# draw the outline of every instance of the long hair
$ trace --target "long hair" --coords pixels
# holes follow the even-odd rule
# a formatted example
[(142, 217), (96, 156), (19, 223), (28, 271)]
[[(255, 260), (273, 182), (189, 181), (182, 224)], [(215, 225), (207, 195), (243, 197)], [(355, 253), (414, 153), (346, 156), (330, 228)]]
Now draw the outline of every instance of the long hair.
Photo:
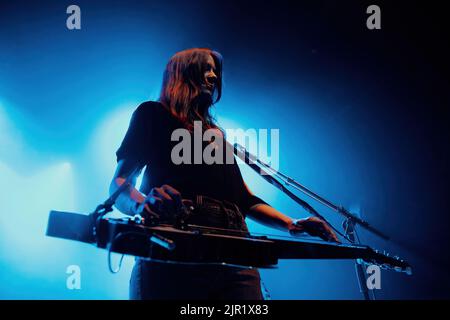
[[(193, 48), (178, 52), (172, 56), (166, 66), (164, 73), (162, 87), (159, 100), (163, 105), (167, 109), (189, 129), (192, 130), (194, 121), (202, 121), (203, 128), (217, 128), (215, 121), (210, 112), (210, 106), (220, 100), (222, 89), (222, 56), (217, 52), (207, 48)], [(199, 101), (203, 98), (201, 86), (204, 80), (204, 73), (206, 62), (210, 55), (213, 59), (216, 67), (215, 72), (217, 78), (214, 91), (209, 101)]]

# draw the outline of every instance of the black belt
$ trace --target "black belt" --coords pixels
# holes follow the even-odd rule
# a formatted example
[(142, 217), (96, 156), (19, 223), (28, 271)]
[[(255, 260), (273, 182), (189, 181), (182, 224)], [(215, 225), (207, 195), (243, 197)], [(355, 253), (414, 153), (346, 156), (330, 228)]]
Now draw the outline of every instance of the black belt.
[(210, 197), (202, 195), (196, 195), (193, 199), (185, 198), (184, 197), (182, 201), (186, 208), (187, 208), (191, 210), (195, 210), (195, 208), (197, 208), (205, 206), (217, 206), (219, 207), (237, 211), (241, 212), (240, 211), (239, 207), (234, 203), (226, 200), (220, 200)]
[(210, 197), (202, 195), (197, 195), (191, 199), (183, 199), (183, 203), (186, 209), (186, 215), (183, 220), (189, 224), (197, 224), (214, 227), (243, 230), (247, 231), (248, 230), (245, 223), (245, 218), (236, 204), (226, 200), (220, 200)]

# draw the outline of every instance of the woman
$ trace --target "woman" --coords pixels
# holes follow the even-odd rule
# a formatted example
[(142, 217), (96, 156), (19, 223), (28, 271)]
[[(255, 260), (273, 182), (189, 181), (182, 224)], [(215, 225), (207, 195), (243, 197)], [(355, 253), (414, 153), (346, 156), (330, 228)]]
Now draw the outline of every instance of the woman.
[[(146, 218), (164, 219), (172, 216), (188, 203), (196, 209), (188, 222), (213, 227), (242, 230), (247, 231), (245, 216), (264, 224), (287, 231), (294, 235), (304, 232), (329, 240), (338, 241), (336, 236), (325, 222), (313, 217), (295, 220), (281, 213), (250, 192), (243, 180), (236, 162), (230, 163), (196, 164), (192, 161), (175, 164), (172, 158), (172, 150), (177, 142), (171, 140), (172, 134), (176, 129), (185, 129), (192, 134), (195, 121), (200, 121), (203, 130), (213, 129), (222, 138), (221, 132), (210, 113), (211, 106), (220, 100), (222, 89), (222, 59), (220, 53), (204, 48), (195, 48), (175, 53), (166, 66), (159, 101), (142, 103), (134, 112), (127, 132), (117, 154), (118, 165), (110, 189), (111, 194), (131, 175), (132, 186), (144, 166), (145, 170), (140, 191), (131, 187), (117, 199), (116, 206), (121, 212), (130, 215), (140, 215)], [(259, 272), (255, 269), (250, 270), (224, 266), (167, 264), (136, 259), (130, 283), (130, 299), (262, 299)], [(203, 142), (204, 148), (215, 141)], [(199, 151), (192, 147), (191, 154)], [(227, 147), (223, 152), (230, 152)]]

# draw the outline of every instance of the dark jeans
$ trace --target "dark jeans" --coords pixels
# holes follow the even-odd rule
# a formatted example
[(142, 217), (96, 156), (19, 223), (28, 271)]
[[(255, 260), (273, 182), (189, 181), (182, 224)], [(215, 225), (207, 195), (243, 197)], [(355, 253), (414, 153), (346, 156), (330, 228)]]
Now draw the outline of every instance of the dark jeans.
[[(186, 299), (202, 300), (206, 299), (251, 300), (263, 300), (261, 289), (261, 279), (257, 269), (247, 269), (218, 265), (185, 265), (147, 261), (143, 259), (136, 259), (130, 282), (130, 299), (158, 299), (162, 300), (175, 299), (179, 300)], [(245, 220), (238, 207), (231, 203), (218, 201), (207, 197), (197, 197), (194, 201), (195, 212), (187, 221), (188, 223), (220, 228), (234, 229), (247, 231)]]

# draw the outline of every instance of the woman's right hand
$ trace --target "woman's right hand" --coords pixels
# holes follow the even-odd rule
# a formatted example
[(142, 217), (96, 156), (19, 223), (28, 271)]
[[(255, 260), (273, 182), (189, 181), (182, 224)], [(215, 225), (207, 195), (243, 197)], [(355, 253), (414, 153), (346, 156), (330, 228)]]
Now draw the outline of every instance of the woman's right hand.
[(331, 241), (339, 243), (340, 241), (339, 239), (330, 226), (324, 221), (316, 217), (309, 217), (305, 219), (299, 219), (293, 220), (289, 223), (288, 228), (289, 232), (294, 236), (299, 235), (305, 232), (312, 236), (316, 236), (321, 238), (326, 241)]
[(152, 188), (150, 192), (144, 200), (137, 206), (136, 213), (140, 215), (145, 218), (149, 216), (153, 216), (153, 218), (159, 219), (163, 220), (176, 214), (181, 211), (183, 206), (181, 194), (176, 189), (169, 185), (162, 185), (164, 186)]

